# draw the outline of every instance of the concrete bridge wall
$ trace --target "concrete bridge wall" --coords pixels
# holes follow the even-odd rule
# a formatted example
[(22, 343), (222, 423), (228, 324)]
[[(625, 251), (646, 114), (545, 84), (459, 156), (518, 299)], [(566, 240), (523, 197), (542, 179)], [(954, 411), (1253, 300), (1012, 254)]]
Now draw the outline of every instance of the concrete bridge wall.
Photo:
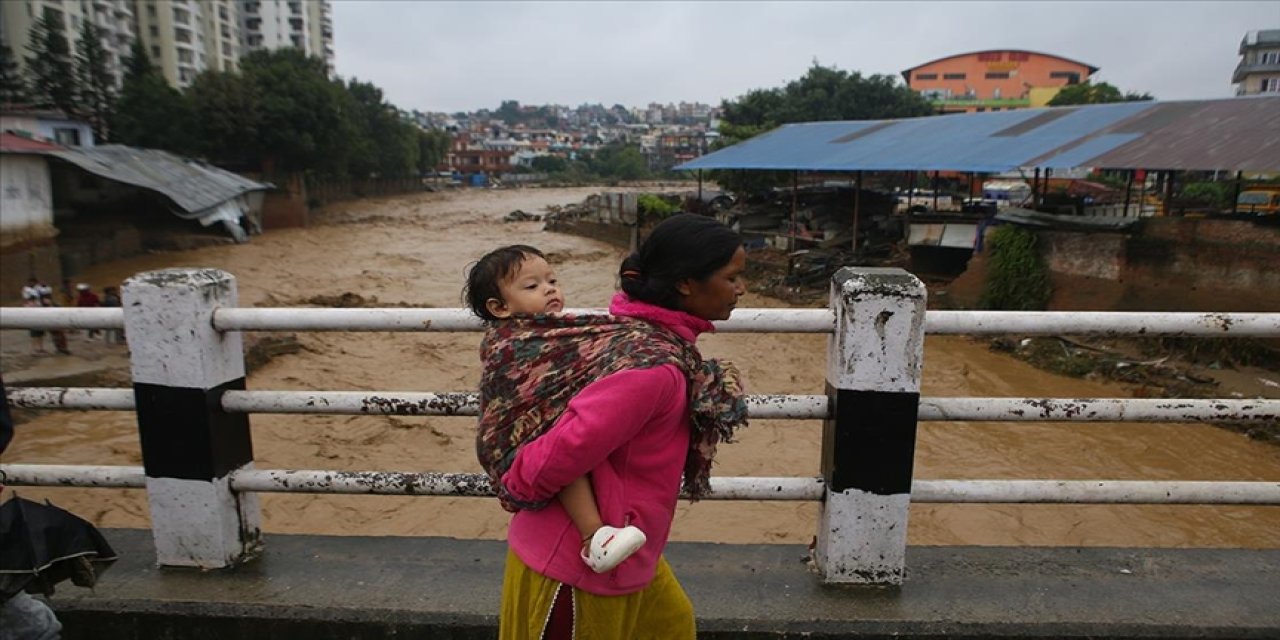
[[(908, 547), (908, 574), (902, 587), (824, 586), (806, 564), (807, 548), (791, 545), (741, 545), (676, 542), (666, 554), (693, 601), (702, 639), (850, 638), (1214, 638), (1255, 639), (1280, 637), (1280, 610), (1274, 596), (1280, 592), (1280, 550)], [(150, 531), (103, 530), (121, 557), (93, 591), (64, 584), (50, 600), (64, 624), (64, 640), (195, 640), (235, 638), (239, 640), (380, 640), (396, 638), (495, 639), (505, 547), (503, 542), (438, 538), (268, 536), (263, 557), (247, 565), (216, 571), (156, 567)]]

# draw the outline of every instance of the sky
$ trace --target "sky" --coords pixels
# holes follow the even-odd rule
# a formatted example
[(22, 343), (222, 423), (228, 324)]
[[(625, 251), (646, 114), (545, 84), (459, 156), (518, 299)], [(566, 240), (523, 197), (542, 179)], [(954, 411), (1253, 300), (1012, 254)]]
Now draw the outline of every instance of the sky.
[(630, 106), (687, 101), (717, 105), (753, 90), (778, 87), (802, 76), (813, 63), (861, 73), (900, 76), (903, 70), (950, 55), (988, 49), (1020, 49), (1054, 54), (1101, 68), (1092, 78), (1126, 91), (1150, 93), (1159, 100), (1205, 99), (1234, 96), (1231, 73), (1239, 61), (1238, 47), (1247, 30), (1280, 29), (1280, 2), (1121, 1), (889, 2), (587, 2), (483, 2), (333, 0), (335, 64), (339, 76), (370, 82), (382, 88), (388, 101), (405, 110), (456, 112), (498, 107), (504, 99), (532, 105), (600, 103)]

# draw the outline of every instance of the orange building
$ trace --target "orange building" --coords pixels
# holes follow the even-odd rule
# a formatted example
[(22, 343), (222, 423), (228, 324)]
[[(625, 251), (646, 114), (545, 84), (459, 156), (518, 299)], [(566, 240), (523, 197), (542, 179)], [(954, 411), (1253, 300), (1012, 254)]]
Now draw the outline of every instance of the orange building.
[(1054, 55), (1021, 50), (989, 50), (955, 55), (935, 60), (902, 72), (910, 88), (931, 99), (942, 113), (1008, 110), (1044, 106), (1063, 86), (1085, 82), (1098, 71), (1097, 67)]

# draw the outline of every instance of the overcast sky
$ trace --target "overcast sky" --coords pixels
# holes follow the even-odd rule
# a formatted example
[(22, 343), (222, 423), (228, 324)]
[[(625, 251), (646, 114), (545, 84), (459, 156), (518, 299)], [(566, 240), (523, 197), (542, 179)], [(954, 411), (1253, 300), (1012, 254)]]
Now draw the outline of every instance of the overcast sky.
[(596, 103), (641, 106), (653, 102), (698, 101), (715, 105), (753, 89), (778, 87), (803, 75), (812, 62), (862, 73), (900, 75), (901, 71), (947, 55), (986, 49), (1023, 49), (1055, 54), (1101, 68), (1094, 80), (1109, 82), (1124, 91), (1147, 92), (1162, 100), (1232, 97), (1231, 73), (1239, 61), (1238, 46), (1247, 30), (1280, 28), (1280, 2), (1181, 1), (1109, 2), (646, 2), (446, 2), (334, 0), (335, 65), (340, 76), (374, 82), (398, 108), (455, 112), (497, 107), (504, 98), (535, 105)]

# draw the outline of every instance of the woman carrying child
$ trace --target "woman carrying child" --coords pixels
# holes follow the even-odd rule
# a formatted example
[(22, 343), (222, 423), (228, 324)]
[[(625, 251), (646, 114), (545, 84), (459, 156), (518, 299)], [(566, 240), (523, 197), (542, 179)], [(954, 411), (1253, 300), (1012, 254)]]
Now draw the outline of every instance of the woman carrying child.
[[(747, 263), (740, 236), (709, 217), (681, 214), (660, 223), (620, 268), (621, 290), (610, 304), (610, 315), (554, 315), (554, 302), (530, 317), (518, 314), (489, 328), (483, 344), (482, 414), (477, 449), (505, 506), (515, 511), (508, 532), (509, 549), (500, 618), (500, 640), (656, 638), (693, 640), (696, 632), (692, 606), (663, 556), (681, 487), (694, 500), (709, 491), (709, 472), (716, 445), (745, 423), (745, 406), (736, 370), (713, 361), (703, 361), (695, 346), (697, 335), (715, 329), (710, 321), (727, 319), (745, 290), (741, 277)], [(581, 558), (581, 531), (560, 501), (552, 500), (573, 482), (588, 475), (602, 522), (643, 530), (648, 538), (629, 559), (606, 573), (595, 573)]]

